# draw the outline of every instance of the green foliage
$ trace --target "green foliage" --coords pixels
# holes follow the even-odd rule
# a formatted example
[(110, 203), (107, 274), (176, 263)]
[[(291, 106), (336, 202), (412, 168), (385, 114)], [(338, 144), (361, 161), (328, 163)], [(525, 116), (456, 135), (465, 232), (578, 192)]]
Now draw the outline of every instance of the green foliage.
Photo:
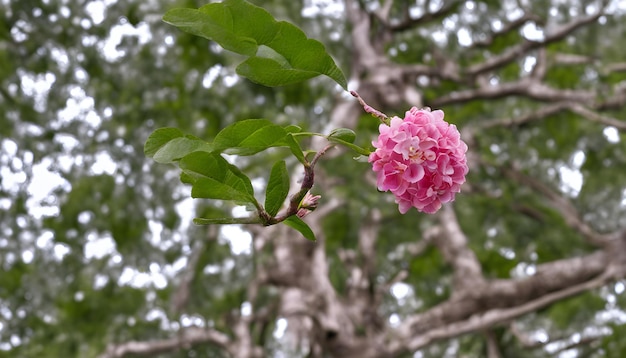
[(144, 146), (144, 152), (147, 156), (152, 157), (157, 163), (171, 163), (179, 160), (186, 155), (195, 151), (205, 151), (210, 152), (214, 149), (208, 143), (190, 136), (185, 136), (178, 128), (160, 128), (149, 137)]
[(322, 74), (329, 77), (347, 90), (347, 80), (320, 42), (308, 38), (298, 27), (283, 21), (277, 21), (265, 10), (242, 0), (226, 0), (220, 3), (209, 4), (197, 9), (173, 9), (167, 12), (163, 18), (167, 22), (197, 36), (201, 36), (216, 42), (223, 48), (249, 57), (237, 67), (237, 73), (257, 83), (269, 86), (281, 86), (300, 82)]
[(340, 144), (346, 147), (351, 149), (355, 152), (363, 156), (367, 156), (372, 152), (359, 146), (353, 144), (355, 140), (356, 136), (355, 132), (349, 129), (345, 128), (338, 128), (331, 131), (327, 138), (330, 142)]
[[(212, 2), (191, 0), (142, 2), (137, 0), (106, 2), (102, 21), (91, 7), (100, 2), (27, 0), (0, 3), (0, 48), (0, 261), (3, 271), (0, 277), (0, 357), (98, 357), (109, 343), (173, 339), (182, 318), (201, 318), (203, 323), (233, 336), (231, 319), (249, 298), (247, 287), (257, 267), (264, 265), (273, 248), (270, 241), (262, 252), (235, 254), (228, 244), (242, 240), (212, 227), (188, 225), (190, 214), (197, 224), (262, 224), (257, 211), (248, 218), (230, 218), (234, 206), (257, 201), (249, 183), (267, 182), (262, 209), (275, 218), (287, 212), (290, 179), (286, 174), (306, 167), (313, 156), (306, 145), (313, 135), (366, 156), (378, 124), (365, 114), (352, 127), (324, 133), (332, 107), (340, 96), (331, 95), (336, 83), (314, 76), (325, 75), (345, 87), (345, 79), (328, 53), (348, 66), (354, 58), (346, 17), (330, 14), (305, 15), (301, 2), (252, 0), (274, 14), (240, 1)], [(461, 226), (489, 278), (506, 278), (521, 267), (585, 254), (593, 250), (544, 197), (505, 176), (498, 168), (514, 166), (559, 192), (563, 182), (558, 169), (571, 164), (573, 154), (583, 152), (581, 193), (565, 195), (589, 225), (604, 233), (623, 226), (626, 138), (619, 128), (619, 142), (607, 142), (604, 125), (564, 111), (542, 120), (478, 132), (470, 151), (484, 160), (468, 177), (469, 186), (454, 203)], [(342, 254), (354, 250), (359, 265), (359, 232), (373, 207), (383, 216), (371, 276), (377, 286), (404, 270), (415, 297), (401, 303), (386, 293), (374, 317), (385, 321), (392, 312), (403, 317), (438, 304), (449, 294), (450, 269), (434, 247), (413, 256), (404, 249), (420, 242), (419, 232), (433, 223), (431, 218), (411, 214), (400, 217), (390, 196), (378, 193), (368, 180), (371, 166), (343, 154), (320, 160), (317, 192), (326, 180), (323, 197), (344, 202), (322, 221), (331, 281), (340, 296), (347, 291), (352, 273)], [(394, 63), (438, 68), (438, 56), (448, 57), (462, 71), (524, 42), (520, 30), (511, 31), (485, 46), (459, 46), (455, 35), (460, 26), (470, 30), (473, 39), (480, 39), (508, 23), (501, 1), (477, 1), (472, 9), (457, 1), (453, 12), (413, 30), (395, 32), (386, 43), (397, 52)], [(625, 23), (618, 10), (546, 48), (546, 84), (556, 89), (597, 90), (599, 101), (619, 94), (626, 75), (605, 65), (623, 61), (623, 48), (615, 45), (626, 36)], [(607, 326), (593, 315), (608, 308), (603, 289), (529, 315), (537, 321), (529, 330), (540, 329), (553, 337)], [(446, 119), (462, 128), (494, 119), (511, 119), (543, 107), (545, 103), (516, 96), (445, 105)], [(253, 322), (253, 337), (268, 356), (291, 354), (273, 335), (279, 288), (262, 285), (253, 306), (254, 313), (267, 313), (268, 322)], [(470, 334), (417, 352), (425, 357), (486, 355), (483, 334)], [(426, 75), (428, 82), (410, 82), (423, 96), (424, 105), (457, 91), (474, 89), (471, 77), (467, 82)], [(528, 10), (557, 26), (585, 12), (586, 4), (574, 2), (554, 8), (548, 0), (530, 4)], [(624, 324), (608, 323), (613, 333), (595, 342), (601, 348), (593, 355), (579, 347), (578, 356), (624, 357)], [(506, 326), (495, 330), (503, 357), (548, 357), (546, 350), (525, 348)], [(194, 344), (162, 357), (224, 357), (223, 352), (209, 344)], [(178, 315), (167, 309), (188, 272), (194, 273), (188, 304)], [(166, 288), (120, 282), (128, 274), (148, 276), (164, 273)], [(522, 58), (492, 73), (502, 82), (518, 80)], [(556, 53), (589, 56), (589, 64), (552, 66)], [(199, 8), (171, 10), (168, 14), (185, 33), (153, 16), (172, 6)], [(311, 240), (314, 232), (293, 215), (286, 221)], [(42, 190), (55, 183), (38, 181), (42, 170), (65, 182), (52, 191)], [(397, 1), (392, 3), (393, 22), (410, 4)], [(602, 114), (620, 120), (626, 117), (624, 109), (608, 108)], [(171, 165), (157, 165), (153, 162), (186, 166), (180, 178), (192, 188), (182, 186)], [(364, 87), (379, 73), (370, 71), (358, 79)], [(626, 306), (625, 293), (614, 293), (617, 309)], [(384, 26), (377, 24), (369, 35), (386, 37)], [(194, 193), (211, 199), (185, 202), (194, 186)], [(397, 114), (407, 109), (404, 104), (384, 109)], [(273, 88), (237, 79), (236, 72), (255, 81)], [(325, 41), (325, 46), (306, 38), (304, 33)], [(274, 18), (296, 23), (304, 32)], [(247, 123), (240, 118), (267, 118)], [(446, 44), (432, 38), (441, 33)], [(195, 267), (190, 259), (201, 253)]]
[(606, 355), (603, 356), (612, 358), (623, 357), (626, 353), (626, 342), (622, 339), (614, 339), (617, 337), (624, 337), (626, 334), (626, 324), (610, 324), (610, 328), (613, 334), (605, 336), (602, 340), (602, 353)]
[(284, 139), (287, 135), (286, 130), (279, 126), (274, 124), (268, 120), (262, 119), (250, 119), (236, 122), (219, 132), (216, 136), (213, 143), (213, 151), (218, 152), (223, 152), (228, 154), (247, 155), (252, 155), (272, 147), (287, 145)]
[(237, 167), (229, 163), (220, 154), (201, 152), (193, 152), (186, 156), (180, 160), (180, 166), (183, 171), (191, 181), (192, 185), (192, 190), (191, 194), (193, 198), (203, 198), (229, 200), (239, 201), (247, 203), (255, 203), (254, 192), (249, 178), (242, 173)]
[(339, 128), (332, 130), (330, 134), (327, 136), (330, 141), (337, 140), (348, 143), (354, 143), (356, 136), (355, 132), (353, 130), (346, 128)]
[[(264, 119), (249, 119), (236, 122), (219, 131), (211, 143), (187, 135), (175, 128), (161, 128), (154, 131), (148, 138), (144, 146), (144, 153), (159, 163), (168, 163), (177, 162), (182, 171), (181, 181), (192, 186), (191, 194), (192, 198), (198, 198), (234, 201), (241, 204), (251, 204), (251, 209), (257, 211), (257, 217), (242, 218), (204, 217), (195, 218), (194, 223), (200, 225), (245, 223), (261, 223), (265, 225), (271, 225), (282, 222), (299, 231), (308, 239), (314, 240), (314, 234), (305, 222), (294, 216), (299, 208), (298, 204), (313, 185), (312, 164), (308, 162), (295, 136), (323, 136), (317, 133), (302, 132), (300, 127), (293, 125), (282, 127)], [(265, 208), (256, 200), (250, 178), (234, 165), (229, 163), (220, 153), (245, 156), (250, 156), (274, 147), (288, 147), (292, 153), (305, 168), (305, 180), (308, 184), (295, 194), (285, 215), (277, 217), (278, 213), (287, 197), (290, 188), (287, 167), (284, 161), (277, 162), (272, 168), (266, 190)], [(353, 144), (356, 134), (350, 129), (340, 128), (332, 131), (326, 137), (330, 143), (343, 145), (362, 155), (368, 155), (369, 151)]]
[(592, 292), (586, 292), (577, 296), (556, 303), (547, 309), (547, 313), (557, 328), (562, 330), (569, 329), (575, 329), (575, 324), (585, 328), (587, 322), (594, 318), (595, 312), (604, 308), (606, 304), (605, 300), (596, 293)]
[(315, 236), (313, 232), (308, 225), (297, 216), (291, 216), (283, 222), (288, 226), (298, 231), (307, 239), (312, 241), (316, 241)]
[(446, 266), (440, 253), (432, 246), (419, 256), (411, 259), (408, 266), (409, 276), (408, 282), (415, 288), (416, 296), (419, 297), (423, 304), (423, 309), (429, 308), (445, 300), (450, 295), (450, 288), (445, 276), (450, 274), (451, 270)]
[(271, 216), (275, 216), (280, 209), (288, 195), (290, 183), (289, 182), (289, 177), (285, 161), (279, 161), (274, 164), (271, 171), (266, 191), (265, 209)]

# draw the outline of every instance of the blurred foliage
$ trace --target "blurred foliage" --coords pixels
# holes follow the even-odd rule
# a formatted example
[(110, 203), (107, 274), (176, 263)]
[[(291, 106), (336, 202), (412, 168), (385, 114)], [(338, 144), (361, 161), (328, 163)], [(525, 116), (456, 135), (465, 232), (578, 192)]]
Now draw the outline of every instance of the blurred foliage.
[[(227, 203), (188, 203), (189, 187), (181, 187), (175, 166), (155, 165), (143, 155), (143, 143), (155, 128), (173, 126), (207, 141), (233, 121), (249, 118), (267, 118), (281, 125), (295, 124), (311, 131), (322, 132), (339, 94), (329, 81), (317, 78), (306, 83), (270, 89), (235, 76), (234, 67), (241, 59), (198, 37), (183, 33), (161, 21), (161, 16), (171, 7), (200, 7), (207, 2), (187, 0), (169, 1), (22, 0), (0, 2), (0, 303), (0, 357), (96, 357), (110, 343), (171, 337), (177, 326), (190, 323), (230, 330), (229, 315), (236, 314), (247, 300), (245, 287), (254, 270), (253, 260), (264, 260), (266, 252), (235, 254), (225, 235), (190, 225), (192, 216), (212, 217), (231, 216), (234, 207)], [(468, 175), (468, 182), (480, 189), (457, 197), (456, 212), (487, 277), (502, 278), (525, 275), (535, 265), (592, 251), (542, 196), (506, 178), (500, 167), (520, 166), (522, 172), (565, 194), (596, 230), (606, 233), (625, 226), (626, 136), (615, 130), (618, 140), (608, 140), (611, 129), (563, 111), (544, 120), (508, 128), (498, 127), (482, 131), (473, 150), (486, 162)], [(323, 221), (332, 282), (341, 293), (350, 274), (339, 257), (340, 250), (357, 250), (359, 229), (368, 217), (368, 208), (376, 207), (384, 219), (377, 245), (376, 282), (386, 282), (403, 269), (408, 271), (409, 294), (401, 300), (386, 294), (380, 313), (385, 320), (433, 307), (449, 296), (450, 269), (431, 245), (414, 257), (405, 248), (423, 239), (415, 234), (433, 224), (430, 218), (417, 214), (400, 216), (390, 195), (379, 194), (366, 178), (370, 170), (367, 163), (353, 160), (351, 152), (322, 160), (323, 179), (333, 183), (332, 194), (346, 202)], [(455, 58), (460, 66), (472, 66), (524, 40), (521, 30), (497, 37), (488, 46), (470, 47), (459, 44), (458, 28), (467, 29), (476, 41), (492, 32), (495, 20), (508, 20), (511, 1), (483, 1), (459, 2), (447, 17), (396, 35), (386, 47), (392, 61), (402, 64), (437, 64), (436, 54)], [(548, 60), (560, 52), (591, 57), (587, 64), (555, 66), (546, 75), (546, 83), (556, 88), (597, 90), (600, 96), (610, 96), (623, 88), (626, 72), (608, 72), (605, 64), (625, 61), (621, 46), (626, 30), (623, 14), (614, 14), (546, 48)], [(545, 332), (550, 338), (569, 337), (590, 327), (612, 331), (579, 352), (579, 356), (626, 356), (625, 325), (617, 318), (601, 319), (598, 313), (626, 306), (623, 289), (609, 295), (595, 291), (557, 303), (521, 321), (524, 332)], [(271, 11), (276, 18), (292, 21), (302, 27), (309, 37), (322, 41), (345, 73), (350, 73), (351, 46), (344, 14), (330, 11), (301, 11), (310, 1), (251, 1)], [(445, 118), (461, 127), (517, 116), (541, 108), (542, 103), (515, 96), (449, 105)], [(423, 357), (486, 356), (485, 335), (473, 334), (423, 349)], [(534, 15), (562, 23), (585, 12), (585, 1), (571, 1), (566, 5), (546, 0), (531, 2)], [(168, 308), (191, 254), (202, 249), (190, 283), (192, 294), (182, 317)], [(526, 348), (503, 327), (493, 331), (505, 357), (549, 357), (546, 350)], [(465, 84), (442, 79), (417, 83), (425, 105), (456, 90), (467, 89)], [(278, 151), (240, 163), (249, 176), (266, 178), (272, 161), (284, 158), (285, 153)], [(377, 129), (377, 121), (363, 115), (356, 126), (356, 144), (367, 147)], [(495, 72), (493, 80), (502, 83), (526, 76), (524, 58)], [(172, 357), (223, 357), (223, 353), (208, 345), (199, 345), (163, 356)], [(275, 321), (256, 335), (270, 356), (284, 351), (273, 335)], [(266, 308), (276, 302), (276, 289), (263, 286), (252, 305)], [(564, 168), (580, 176), (582, 187), (571, 189), (564, 181)], [(396, 1), (391, 13), (398, 15), (413, 2)], [(606, 112), (614, 118), (626, 118), (626, 107)], [(231, 240), (245, 242), (247, 234), (240, 232)], [(400, 115), (408, 108), (392, 108), (386, 112)], [(366, 0), (363, 5), (377, 7), (378, 1)], [(443, 41), (433, 42), (435, 32)]]

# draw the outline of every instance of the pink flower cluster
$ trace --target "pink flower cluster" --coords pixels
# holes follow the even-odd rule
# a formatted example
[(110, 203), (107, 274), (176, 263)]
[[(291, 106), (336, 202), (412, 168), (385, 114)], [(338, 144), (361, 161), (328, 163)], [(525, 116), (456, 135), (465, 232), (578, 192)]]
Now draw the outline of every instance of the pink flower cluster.
[(412, 206), (425, 213), (434, 213), (440, 209), (443, 203), (452, 201), (464, 182), (468, 169), (466, 158), (467, 145), (460, 139), (460, 134), (455, 125), (449, 124), (443, 120), (444, 114), (442, 110), (418, 109), (414, 107), (406, 113), (404, 120), (398, 117), (393, 117), (388, 125), (382, 123), (379, 127), (380, 136), (373, 144), (376, 150), (370, 154), (369, 159), (377, 176), (377, 185), (379, 190), (392, 192), (395, 196), (401, 213), (406, 213)]

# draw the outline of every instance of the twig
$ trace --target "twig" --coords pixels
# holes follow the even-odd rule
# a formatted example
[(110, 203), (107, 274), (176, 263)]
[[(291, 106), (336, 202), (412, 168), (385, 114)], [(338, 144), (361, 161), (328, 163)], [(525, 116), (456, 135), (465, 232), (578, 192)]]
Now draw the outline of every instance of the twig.
[(368, 105), (360, 96), (356, 91), (350, 91), (350, 94), (357, 99), (363, 108), (366, 113), (370, 113), (373, 116), (380, 119), (381, 121), (382, 122), (388, 124), (389, 122), (388, 116), (385, 114)]

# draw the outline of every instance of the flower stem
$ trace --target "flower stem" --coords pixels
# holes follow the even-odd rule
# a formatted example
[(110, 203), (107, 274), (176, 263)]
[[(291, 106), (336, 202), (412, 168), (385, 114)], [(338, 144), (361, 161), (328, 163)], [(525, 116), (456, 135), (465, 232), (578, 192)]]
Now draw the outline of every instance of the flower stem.
[(368, 105), (360, 96), (356, 91), (350, 91), (350, 94), (357, 99), (366, 112), (369, 113), (375, 117), (379, 118), (383, 123), (389, 125), (389, 119), (387, 115), (376, 109)]

